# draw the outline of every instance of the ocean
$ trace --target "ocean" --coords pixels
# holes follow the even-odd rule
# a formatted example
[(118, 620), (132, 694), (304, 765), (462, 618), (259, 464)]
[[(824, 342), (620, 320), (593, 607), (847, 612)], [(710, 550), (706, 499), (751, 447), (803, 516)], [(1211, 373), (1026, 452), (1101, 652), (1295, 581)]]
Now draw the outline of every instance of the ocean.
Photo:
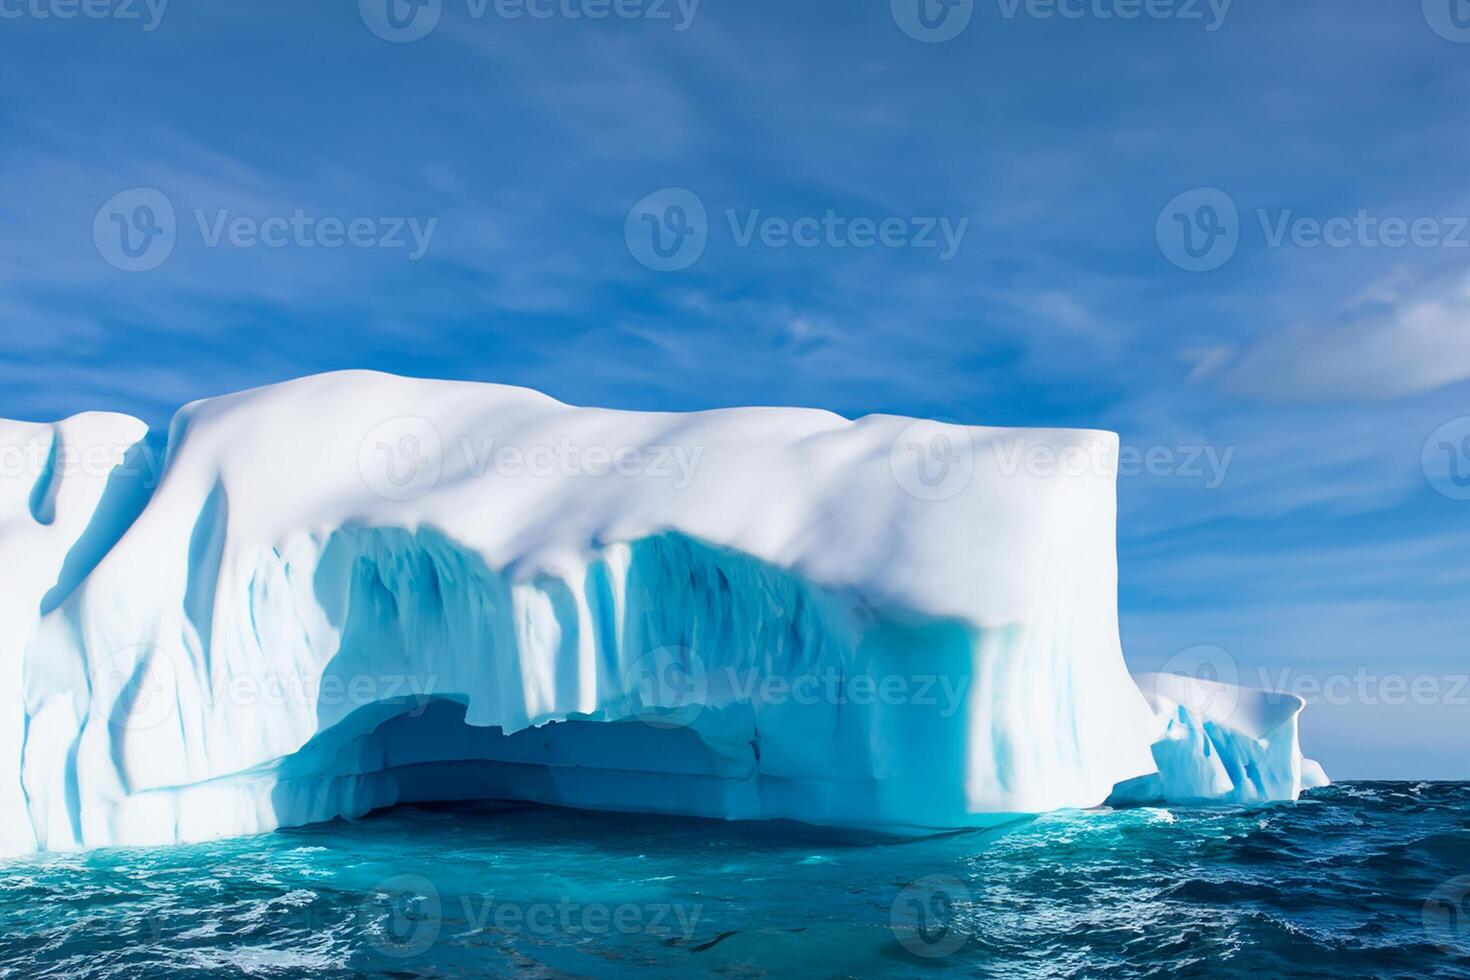
[(22, 977), (720, 977), (1175, 976), (1470, 977), (1470, 783), (1359, 783), (1314, 790), (1295, 803), (1270, 806), (1071, 811), (1019, 821), (997, 830), (902, 840), (828, 832), (796, 825), (752, 825), (489, 804), (397, 808), (362, 819), (199, 845), (112, 849), (0, 861), (0, 974)]

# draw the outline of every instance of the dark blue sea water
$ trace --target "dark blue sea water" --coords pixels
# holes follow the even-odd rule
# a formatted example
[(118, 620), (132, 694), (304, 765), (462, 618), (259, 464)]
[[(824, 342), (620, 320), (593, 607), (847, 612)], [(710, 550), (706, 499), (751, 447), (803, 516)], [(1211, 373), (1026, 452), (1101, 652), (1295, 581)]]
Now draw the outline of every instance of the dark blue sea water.
[(263, 977), (432, 976), (632, 977), (1113, 976), (1470, 976), (1470, 784), (1356, 783), (1313, 792), (1297, 803), (1270, 807), (1069, 812), (1018, 823), (1003, 830), (905, 841), (841, 837), (797, 827), (752, 826), (489, 805), (400, 809), (361, 820), (198, 846), (113, 850), (0, 862), (0, 971), (21, 977), (259, 976)]

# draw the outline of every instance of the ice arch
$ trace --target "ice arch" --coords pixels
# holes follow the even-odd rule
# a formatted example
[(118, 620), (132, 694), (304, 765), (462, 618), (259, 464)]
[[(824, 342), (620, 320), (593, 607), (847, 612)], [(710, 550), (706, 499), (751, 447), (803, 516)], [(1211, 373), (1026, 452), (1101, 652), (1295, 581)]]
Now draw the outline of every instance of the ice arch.
[[(469, 785), (514, 798), (580, 806), (914, 830), (982, 825), (1015, 815), (989, 801), (1081, 775), (1088, 763), (1072, 720), (1054, 707), (1043, 719), (1011, 705), (1059, 702), (1072, 680), (1027, 651), (1019, 630), (980, 634), (953, 623), (904, 623), (750, 558), (671, 533), (607, 549), (574, 580), (546, 577), (516, 585), (436, 530), (357, 529), (265, 554), (223, 578), (242, 583), (236, 642), (215, 641), (208, 658), (178, 658), (151, 648), (152, 659), (125, 670), (106, 722), (113, 733), (108, 761), (125, 793), (97, 829), (110, 840), (144, 839), (161, 824), (184, 840), (358, 814), (404, 799), (457, 798)], [(688, 656), (674, 685), (659, 673)]]

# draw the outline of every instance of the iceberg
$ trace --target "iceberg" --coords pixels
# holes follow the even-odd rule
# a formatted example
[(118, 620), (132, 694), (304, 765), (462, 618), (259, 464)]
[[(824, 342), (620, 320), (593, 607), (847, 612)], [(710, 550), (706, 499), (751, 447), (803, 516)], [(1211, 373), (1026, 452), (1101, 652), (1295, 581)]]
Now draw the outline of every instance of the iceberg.
[(195, 841), (364, 814), (394, 803), (484, 798), (737, 819), (778, 819), (906, 833), (988, 826), (1026, 815), (1127, 797), (1231, 801), (1288, 799), (1326, 776), (1299, 756), (1294, 706), (1240, 715), (1189, 711), (1195, 701), (1170, 678), (1131, 679), (1119, 643), (1115, 546), (1117, 436), (1096, 430), (991, 429), (876, 415), (852, 421), (823, 411), (757, 408), (674, 414), (576, 408), (523, 388), (342, 371), (189, 404), (163, 434), (121, 414), (85, 414), (53, 424), (0, 423), (0, 854)]
[(1180, 803), (1261, 803), (1297, 799), (1301, 791), (1329, 784), (1321, 765), (1302, 757), (1299, 740), (1299, 716), (1306, 703), (1296, 695), (1246, 689), (1205, 677), (1170, 673), (1137, 674), (1135, 680), (1154, 711), (1161, 729), (1151, 749), (1159, 771), (1118, 786), (1110, 802), (1121, 805), (1157, 802)]

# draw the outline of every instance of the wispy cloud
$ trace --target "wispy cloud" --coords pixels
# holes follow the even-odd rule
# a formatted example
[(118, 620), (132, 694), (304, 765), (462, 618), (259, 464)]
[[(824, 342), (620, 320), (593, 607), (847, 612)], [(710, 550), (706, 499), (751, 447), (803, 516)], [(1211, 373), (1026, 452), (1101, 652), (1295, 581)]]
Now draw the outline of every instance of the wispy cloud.
[(1260, 338), (1220, 371), (1220, 382), (1226, 391), (1248, 397), (1280, 401), (1359, 401), (1414, 395), (1470, 379), (1470, 278), (1463, 271), (1442, 283), (1393, 283), (1369, 291), (1336, 316), (1300, 322)]

